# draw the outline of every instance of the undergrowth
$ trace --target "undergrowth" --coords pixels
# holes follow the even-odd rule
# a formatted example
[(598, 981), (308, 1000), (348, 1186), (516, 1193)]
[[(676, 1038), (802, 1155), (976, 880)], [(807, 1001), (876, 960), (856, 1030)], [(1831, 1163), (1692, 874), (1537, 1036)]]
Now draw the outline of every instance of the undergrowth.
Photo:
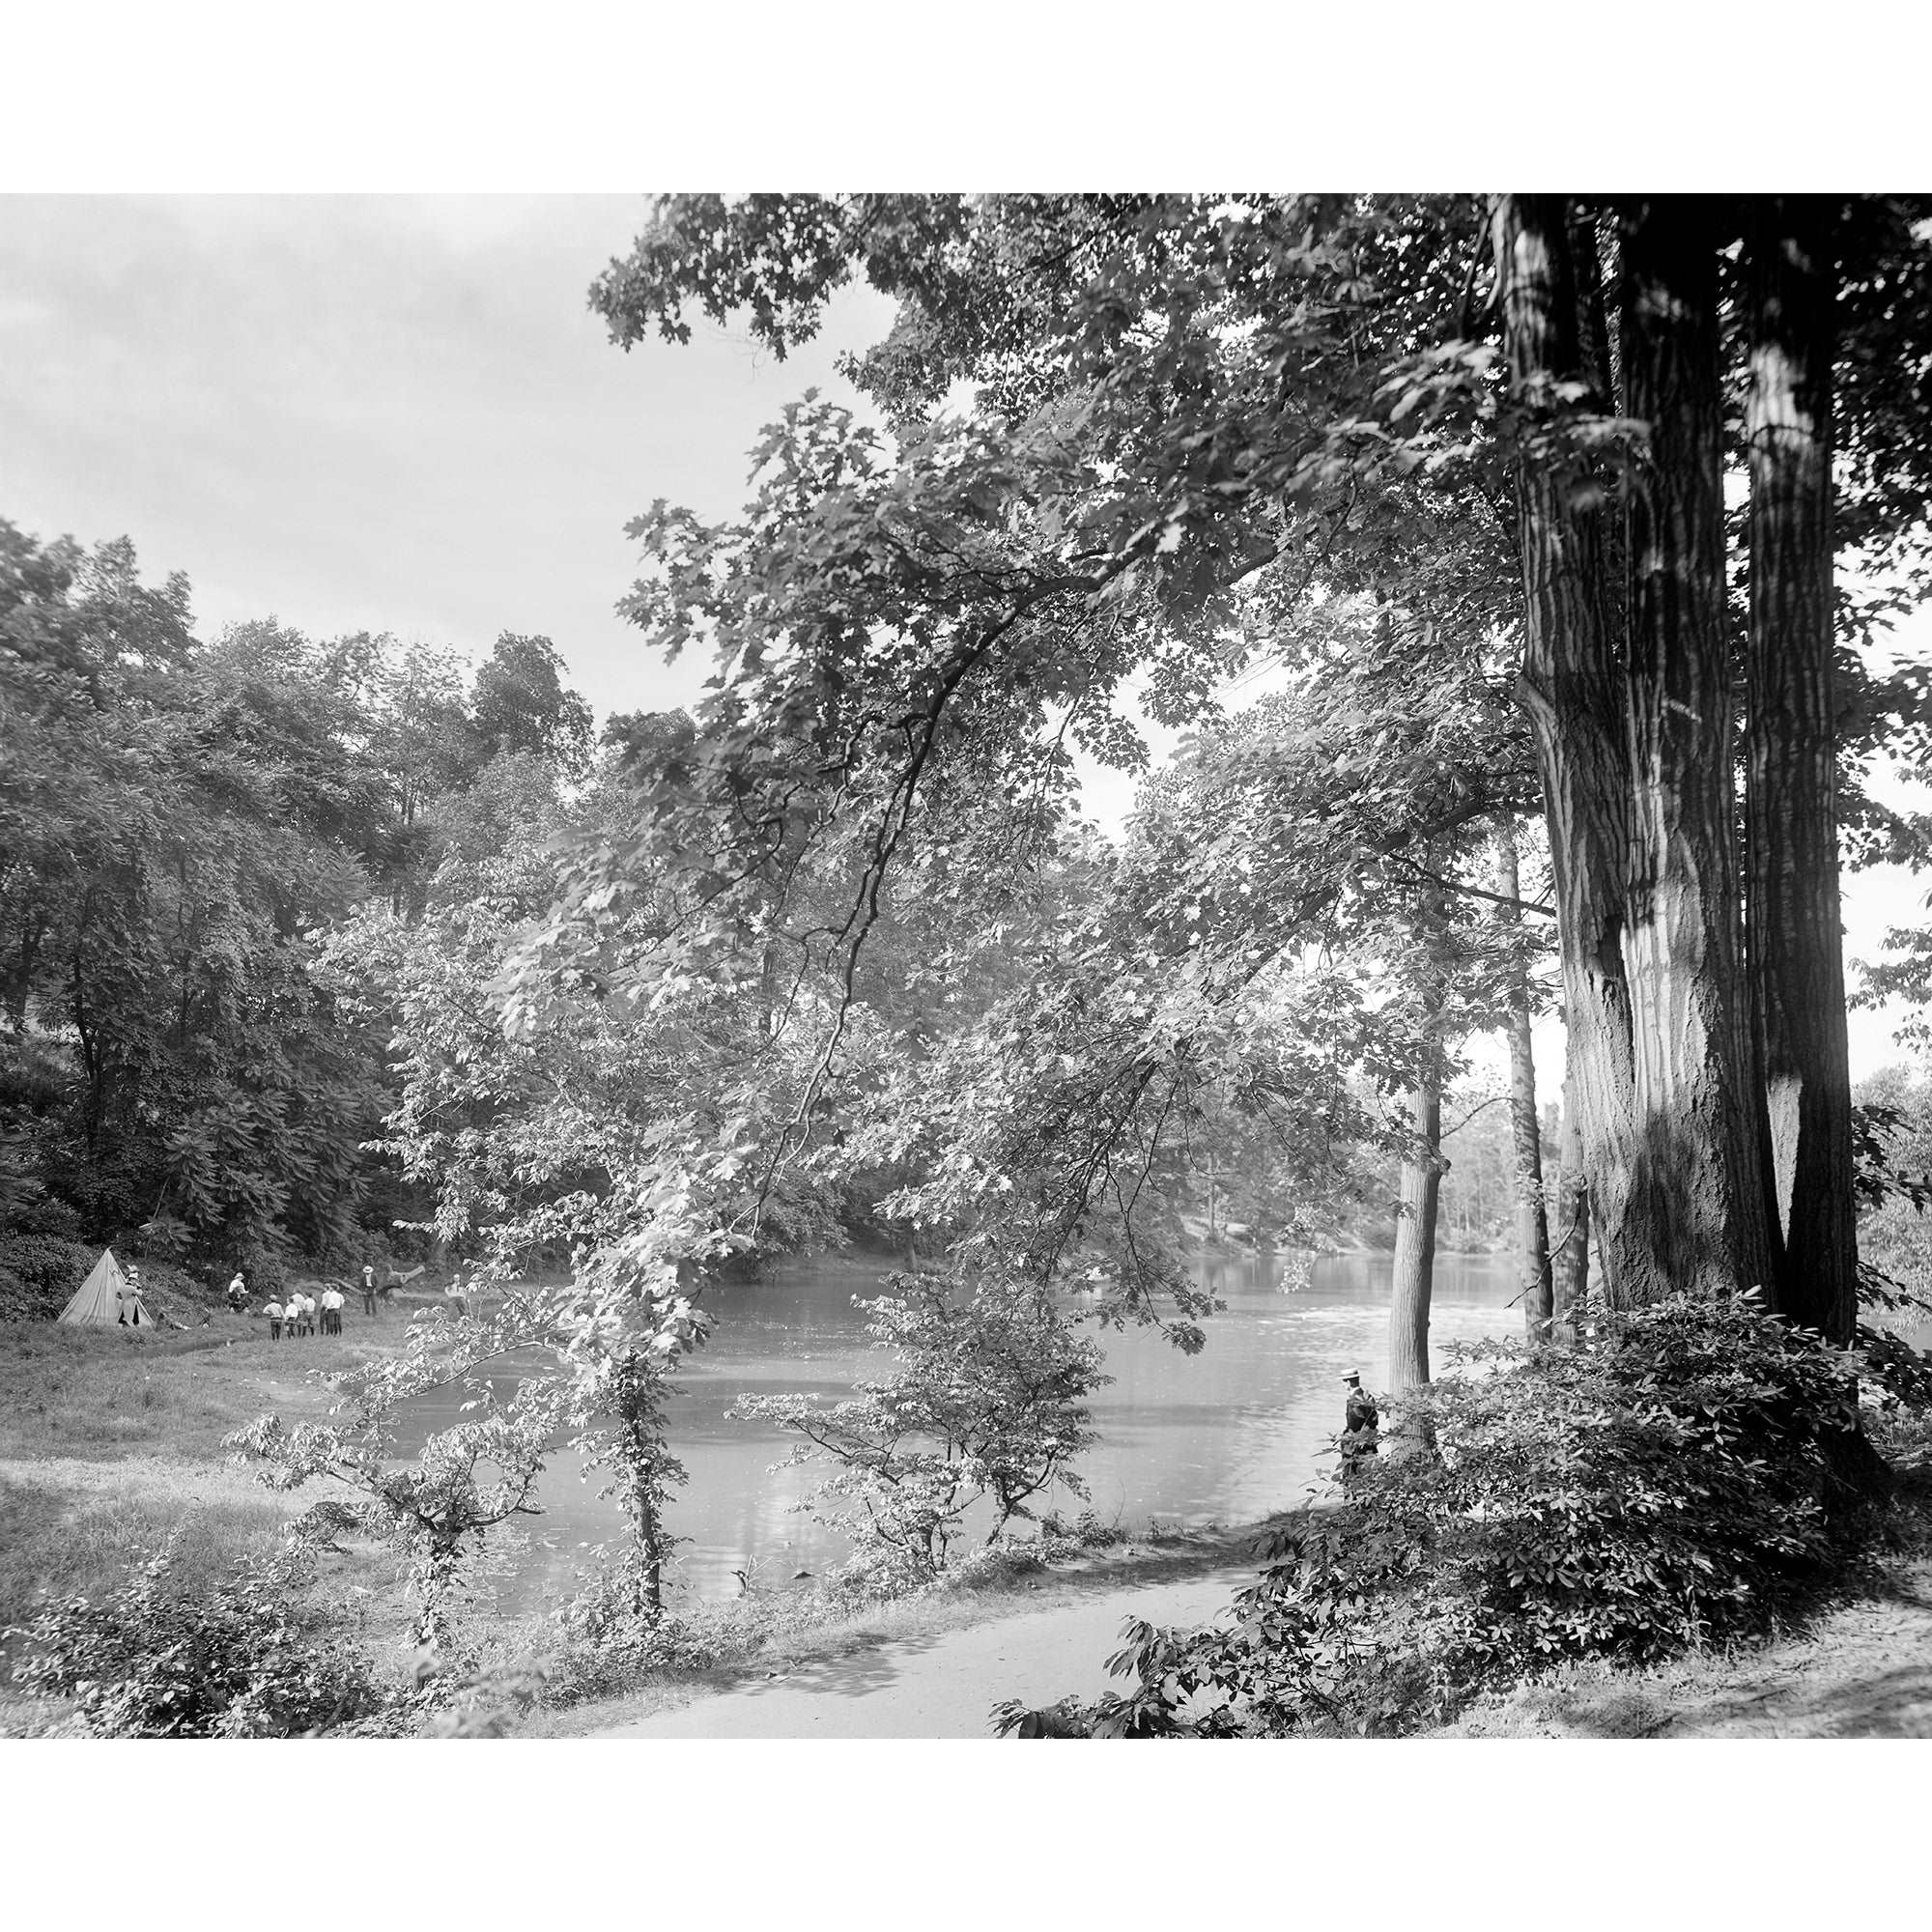
[(996, 1721), (1003, 1733), (1199, 1737), (1406, 1733), (1444, 1719), (1470, 1699), (1575, 1660), (1639, 1665), (1722, 1643), (1760, 1639), (1829, 1589), (1844, 1587), (1885, 1537), (1889, 1473), (1861, 1428), (1860, 1375), (1881, 1404), (1892, 1404), (1897, 1366), (1829, 1350), (1744, 1299), (1721, 1303), (1675, 1301), (1628, 1315), (1596, 1311), (1577, 1350), (1478, 1343), (1445, 1378), (1386, 1404), (1381, 1446), (1327, 1506), (1295, 1512), (1264, 1538), (1265, 1569), (1222, 1621), (1189, 1632), (1134, 1623), (1111, 1667), (1132, 1687), (1088, 1707), (1066, 1704), (1046, 1715), (1001, 1705)]

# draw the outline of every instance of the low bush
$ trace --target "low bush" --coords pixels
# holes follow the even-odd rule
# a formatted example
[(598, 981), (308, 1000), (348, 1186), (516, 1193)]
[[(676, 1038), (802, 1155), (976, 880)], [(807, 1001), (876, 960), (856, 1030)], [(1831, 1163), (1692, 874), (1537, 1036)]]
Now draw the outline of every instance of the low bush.
[(294, 1547), (243, 1567), (211, 1590), (188, 1595), (174, 1576), (174, 1552), (170, 1547), (99, 1600), (74, 1596), (46, 1604), (26, 1627), (7, 1634), (24, 1639), (24, 1655), (12, 1675), (30, 1697), (71, 1704), (70, 1729), (94, 1737), (284, 1737), (316, 1734), (380, 1719), (390, 1698), (359, 1655), (331, 1636), (301, 1606), (310, 1559)]
[(0, 1321), (52, 1321), (82, 1283), (97, 1259), (96, 1252), (78, 1241), (44, 1234), (15, 1234), (0, 1239)]
[(562, 1606), (554, 1619), (551, 1646), (541, 1662), (543, 1702), (563, 1706), (623, 1691), (659, 1673), (703, 1671), (721, 1660), (717, 1637), (675, 1614), (647, 1615), (635, 1609), (627, 1578), (597, 1580)]
[[(1480, 1344), (1444, 1379), (1385, 1405), (1381, 1453), (1367, 1459), (1331, 1506), (1299, 1511), (1263, 1540), (1266, 1570), (1234, 1604), (1232, 1620), (1187, 1633), (1136, 1624), (1111, 1667), (1134, 1686), (1085, 1714), (1094, 1735), (1394, 1734), (1443, 1719), (1479, 1691), (1508, 1687), (1564, 1661), (1590, 1658), (1641, 1664), (1701, 1646), (1766, 1634), (1820, 1585), (1840, 1577), (1881, 1525), (1885, 1468), (1860, 1432), (1858, 1355), (1835, 1352), (1766, 1315), (1749, 1297), (1720, 1304), (1673, 1302), (1630, 1315), (1596, 1312), (1577, 1350)], [(1030, 1714), (1004, 1706), (1001, 1722), (1010, 1732)]]

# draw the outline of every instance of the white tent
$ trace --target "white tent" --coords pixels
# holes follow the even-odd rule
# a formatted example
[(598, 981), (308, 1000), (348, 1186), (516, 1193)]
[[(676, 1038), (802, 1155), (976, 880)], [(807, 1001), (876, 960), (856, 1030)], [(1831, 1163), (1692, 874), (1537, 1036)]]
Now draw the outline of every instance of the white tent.
[(113, 1327), (121, 1324), (124, 1314), (129, 1326), (145, 1328), (156, 1324), (155, 1319), (139, 1298), (138, 1292), (128, 1280), (110, 1249), (105, 1250), (57, 1320), (65, 1324)]

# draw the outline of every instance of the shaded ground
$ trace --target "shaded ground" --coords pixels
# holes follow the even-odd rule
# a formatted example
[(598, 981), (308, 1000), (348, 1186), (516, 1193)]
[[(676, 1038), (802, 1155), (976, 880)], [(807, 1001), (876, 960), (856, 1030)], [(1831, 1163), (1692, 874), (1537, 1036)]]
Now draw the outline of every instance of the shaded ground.
[(1850, 1738), (1932, 1736), (1932, 1559), (1918, 1556), (1869, 1597), (1824, 1613), (1803, 1634), (1760, 1649), (1683, 1662), (1650, 1673), (1576, 1672), (1476, 1707), (1441, 1735), (1471, 1737), (1629, 1737)]

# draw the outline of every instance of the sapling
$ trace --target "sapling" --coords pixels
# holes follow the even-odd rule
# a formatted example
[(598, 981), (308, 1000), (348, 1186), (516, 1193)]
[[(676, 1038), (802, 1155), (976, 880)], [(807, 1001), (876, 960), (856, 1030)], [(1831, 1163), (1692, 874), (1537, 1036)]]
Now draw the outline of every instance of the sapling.
[(867, 1329), (875, 1348), (896, 1351), (903, 1367), (891, 1380), (861, 1383), (854, 1399), (831, 1405), (810, 1396), (739, 1396), (732, 1414), (770, 1423), (802, 1439), (787, 1461), (830, 1463), (835, 1471), (814, 1494), (822, 1521), (854, 1537), (862, 1546), (898, 1552), (924, 1577), (941, 1571), (970, 1511), (984, 1499), (992, 1505), (986, 1544), (995, 1543), (1013, 1520), (1032, 1517), (1031, 1502), (1056, 1483), (1084, 1497), (1073, 1463), (1094, 1438), (1085, 1399), (1107, 1381), (1098, 1346), (1073, 1333), (1048, 1294), (1032, 1283), (995, 1277), (971, 1285), (959, 1278), (894, 1273), (871, 1306)]

